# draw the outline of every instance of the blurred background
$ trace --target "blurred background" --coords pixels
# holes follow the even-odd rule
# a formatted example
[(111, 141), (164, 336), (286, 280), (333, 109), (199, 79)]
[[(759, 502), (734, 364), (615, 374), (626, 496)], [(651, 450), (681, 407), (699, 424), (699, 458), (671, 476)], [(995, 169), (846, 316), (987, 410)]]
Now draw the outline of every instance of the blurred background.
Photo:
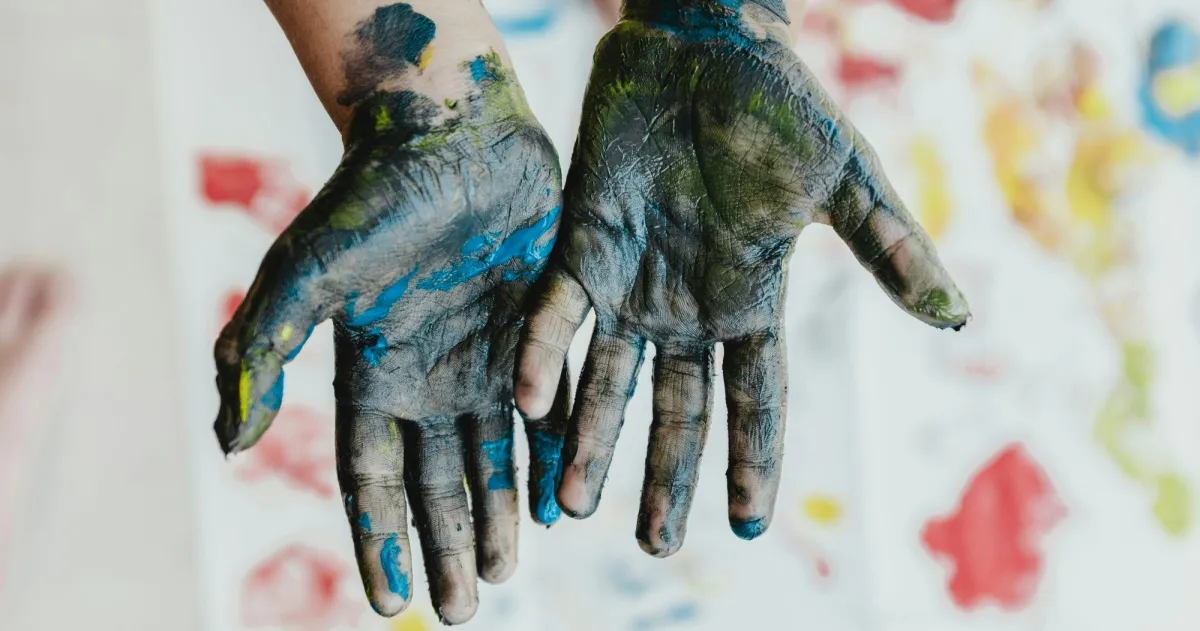
[[(481, 586), (481, 610), (466, 629), (497, 631), (721, 630), (920, 631), (961, 630), (1192, 631), (1200, 628), (1200, 200), (1200, 4), (1193, 0), (810, 0), (797, 49), (878, 151), (899, 191), (933, 237), (976, 314), (961, 334), (930, 331), (891, 306), (828, 228), (814, 226), (801, 237), (789, 273), (788, 324), (790, 391), (785, 479), (772, 529), (752, 545), (732, 537), (725, 520), (723, 392), (716, 392), (713, 426), (685, 548), (667, 561), (644, 556), (633, 536), (650, 410), (649, 367), (632, 404), (603, 504), (593, 518), (541, 530), (524, 521), (519, 572), (505, 586)], [(332, 345), (326, 324), (290, 369), (287, 399), (276, 424), (255, 450), (226, 461), (209, 429), (217, 404), (210, 344), (246, 289), (269, 242), (333, 171), (341, 144), (265, 6), (244, 0), (2, 0), (0, 12), (0, 630), (425, 631), (438, 627), (423, 584), (410, 611), (390, 621), (371, 614), (361, 591), (333, 471)], [(593, 47), (615, 15), (610, 3), (579, 0), (488, 0), (534, 110), (568, 160)], [(583, 331), (571, 362), (581, 365)]]

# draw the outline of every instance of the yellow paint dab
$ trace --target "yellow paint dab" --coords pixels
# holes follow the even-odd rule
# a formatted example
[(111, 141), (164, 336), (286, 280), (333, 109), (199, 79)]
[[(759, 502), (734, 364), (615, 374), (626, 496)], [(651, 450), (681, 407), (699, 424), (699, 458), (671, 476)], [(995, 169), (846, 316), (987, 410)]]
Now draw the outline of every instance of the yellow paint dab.
[(393, 125), (389, 110), (385, 107), (380, 107), (376, 109), (375, 116), (375, 127), (376, 131), (385, 131), (390, 129)]
[(1156, 479), (1156, 496), (1153, 509), (1156, 518), (1168, 534), (1178, 537), (1186, 534), (1190, 527), (1192, 518), (1192, 506), (1190, 492), (1186, 483), (1181, 477), (1173, 473), (1164, 473)]
[(251, 372), (243, 365), (240, 377), (239, 386), (240, 412), (242, 422), (248, 421), (251, 405), (250, 403), (253, 383)]
[(833, 497), (820, 494), (813, 494), (804, 498), (802, 503), (804, 514), (814, 522), (823, 526), (835, 526), (842, 518), (842, 509), (840, 503)]
[(419, 612), (414, 610), (409, 610), (399, 615), (391, 621), (391, 631), (429, 631), (433, 628), (426, 620), (425, 616)]
[(1162, 109), (1168, 114), (1175, 117), (1182, 117), (1200, 111), (1200, 64), (1194, 64), (1180, 68), (1176, 68), (1162, 72), (1154, 79), (1153, 88), (1154, 98)]
[(426, 46), (419, 56), (417, 65), (419, 71), (423, 72), (431, 61), (435, 47), (431, 44)]
[(281, 329), (280, 333), (280, 337), (281, 341), (285, 342), (289, 341), (294, 331), (293, 327), (289, 324), (285, 324)]
[(910, 157), (916, 170), (919, 189), (919, 201), (918, 211), (921, 224), (934, 240), (939, 240), (944, 233), (952, 217), (953, 211), (946, 187), (945, 169), (932, 140), (924, 136), (915, 140), (910, 147)]

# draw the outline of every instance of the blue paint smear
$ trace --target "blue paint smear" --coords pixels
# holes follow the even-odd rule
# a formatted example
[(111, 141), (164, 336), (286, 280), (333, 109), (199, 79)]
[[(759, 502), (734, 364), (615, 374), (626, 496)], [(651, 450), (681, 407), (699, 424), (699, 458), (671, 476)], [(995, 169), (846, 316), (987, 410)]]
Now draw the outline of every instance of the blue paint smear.
[(531, 456), (541, 469), (541, 473), (536, 482), (536, 505), (534, 509), (535, 517), (539, 522), (548, 526), (557, 522), (562, 514), (556, 499), (556, 491), (561, 475), (561, 454), (563, 446), (563, 437), (543, 429), (531, 432)]
[(666, 626), (673, 626), (691, 622), (697, 619), (699, 615), (699, 608), (693, 603), (680, 603), (659, 614), (639, 617), (632, 623), (632, 628), (638, 631), (648, 631)]
[(314, 331), (316, 324), (315, 322), (310, 325), (299, 343), (284, 359), (285, 362), (290, 362), (296, 358)]
[(1144, 122), (1157, 136), (1179, 147), (1192, 157), (1200, 156), (1200, 111), (1195, 111), (1181, 117), (1173, 116), (1162, 109), (1154, 96), (1153, 87), (1156, 78), (1164, 72), (1200, 61), (1200, 36), (1181, 21), (1169, 21), (1157, 30), (1152, 39), (1144, 75), (1139, 90), (1139, 100), (1142, 106)]
[(380, 363), (388, 348), (387, 340), (378, 328), (374, 328), (369, 332), (372, 342), (369, 346), (365, 347), (362, 352), (365, 360), (372, 366), (378, 366)]
[[(549, 30), (557, 20), (559, 7), (556, 3), (546, 7), (539, 12), (521, 16), (507, 17), (496, 17), (492, 19), (502, 35), (508, 36), (537, 34)], [(550, 0), (557, 3), (562, 0)]]
[(282, 371), (270, 389), (261, 396), (260, 403), (268, 409), (276, 411), (280, 409), (283, 400), (284, 382), (284, 375)]
[(373, 305), (356, 316), (354, 312), (358, 297), (357, 293), (350, 297), (346, 306), (347, 316), (346, 326), (359, 328), (374, 324), (386, 317), (395, 303), (403, 297), (408, 290), (410, 282), (415, 276), (419, 270), (419, 266), (414, 268), (411, 272), (383, 290), (376, 299)]
[(409, 580), (400, 567), (400, 555), (402, 550), (397, 541), (397, 534), (392, 534), (385, 539), (380, 554), (380, 562), (386, 578), (389, 590), (405, 600), (409, 599)]
[(487, 65), (485, 60), (481, 55), (470, 61), (468, 65), (472, 78), (477, 84), (482, 82), (486, 79), (494, 78), (493, 74)]
[(560, 207), (555, 207), (543, 217), (530, 226), (516, 230), (492, 249), (490, 253), (482, 254), (487, 246), (495, 242), (495, 237), (488, 235), (476, 235), (467, 240), (462, 249), (463, 259), (449, 268), (435, 273), (418, 283), (417, 288), (434, 291), (448, 291), (469, 280), (477, 277), (492, 269), (517, 260), (530, 267), (516, 276), (506, 275), (510, 279), (525, 276), (536, 276), (553, 248), (556, 236), (550, 233), (560, 213)]
[(372, 523), (369, 514), (366, 512), (361, 512), (359, 516), (357, 522), (359, 527), (366, 533), (370, 533), (372, 529)]
[(512, 460), (513, 440), (511, 436), (493, 441), (486, 441), (481, 444), (481, 449), (492, 465), (492, 472), (489, 478), (487, 485), (489, 491), (508, 490), (515, 488)]
[(766, 523), (765, 518), (756, 518), (758, 519), (736, 522), (731, 520), (730, 525), (735, 535), (744, 540), (752, 540), (762, 535), (766, 530)]

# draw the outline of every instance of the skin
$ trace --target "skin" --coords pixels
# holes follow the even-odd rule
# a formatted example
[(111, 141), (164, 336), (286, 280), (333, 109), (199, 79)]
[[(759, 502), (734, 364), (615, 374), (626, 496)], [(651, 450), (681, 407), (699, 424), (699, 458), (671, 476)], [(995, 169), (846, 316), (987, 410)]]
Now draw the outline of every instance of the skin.
[(557, 498), (565, 513), (582, 519), (596, 510), (622, 422), (648, 343), (655, 345), (653, 415), (637, 534), (642, 549), (655, 556), (669, 556), (682, 546), (711, 409), (715, 343), (724, 345), (723, 374), (729, 418), (728, 518), (735, 535), (752, 540), (768, 529), (780, 479), (786, 404), (785, 350), (782, 326), (786, 263), (800, 230), (815, 222), (831, 226), (897, 305), (930, 326), (958, 329), (970, 318), (966, 301), (940, 263), (931, 242), (890, 186), (871, 147), (842, 115), (791, 48), (786, 7), (774, 0), (626, 0), (621, 20), (599, 43), (565, 195), (563, 226), (523, 338), (516, 393), (518, 408), (534, 417), (549, 410), (561, 385), (558, 371), (573, 336), (591, 308), (597, 323), (579, 383), (563, 455), (564, 471)]
[[(395, 615), (409, 605), (413, 592), (408, 512), (420, 536), (434, 606), (446, 624), (466, 622), (477, 608), (476, 578), (503, 582), (515, 569), (518, 513), (513, 450), (512, 373), (526, 293), (542, 269), (555, 240), (561, 203), (558, 157), (531, 113), (485, 12), (473, 1), (418, 4), (332, 3), (314, 0), (270, 3), (346, 143), (342, 163), (320, 193), (271, 247), (243, 304), (221, 334), (215, 350), (221, 406), (214, 428), (226, 454), (250, 448), (268, 428), (283, 398), (283, 365), (297, 354), (316, 324), (333, 319), (336, 357), (337, 453), (339, 479), (367, 597), (380, 615)], [(535, 520), (548, 526), (559, 517), (554, 497), (567, 400), (565, 390), (547, 412), (525, 419), (531, 446), (530, 505)]]

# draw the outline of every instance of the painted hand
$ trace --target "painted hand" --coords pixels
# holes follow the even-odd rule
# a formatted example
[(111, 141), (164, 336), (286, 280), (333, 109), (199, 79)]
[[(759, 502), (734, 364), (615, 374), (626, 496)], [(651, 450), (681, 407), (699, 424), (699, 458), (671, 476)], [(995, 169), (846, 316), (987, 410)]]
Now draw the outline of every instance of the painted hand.
[[(297, 355), (316, 324), (332, 317), (335, 336), (338, 473), (366, 591), (375, 610), (388, 616), (401, 611), (410, 601), (412, 580), (405, 493), (423, 546), (434, 604), (446, 622), (464, 622), (476, 608), (476, 576), (495, 583), (509, 577), (516, 563), (517, 493), (514, 487), (512, 379), (515, 348), (526, 290), (541, 270), (555, 240), (560, 208), (560, 174), (555, 151), (525, 105), (520, 90), (495, 57), (481, 56), (463, 67), (460, 80), (472, 83), (470, 98), (446, 105), (453, 113), (437, 121), (439, 107), (415, 92), (375, 92), (356, 107), (342, 163), (321, 192), (270, 249), (244, 302), (221, 334), (215, 349), (221, 405), (214, 429), (226, 454), (250, 448), (267, 430), (283, 398), (283, 365)], [(566, 394), (557, 407), (526, 423), (532, 449), (531, 507), (535, 520), (548, 525), (559, 517), (554, 498)], [(470, 514), (464, 476), (470, 489)]]
[(724, 344), (723, 372), (729, 418), (728, 518), (735, 533), (746, 540), (759, 536), (769, 525), (780, 478), (786, 389), (783, 313), (786, 262), (799, 232), (810, 223), (830, 224), (893, 300), (911, 315), (935, 327), (960, 328), (969, 318), (967, 303), (939, 262), (930, 241), (889, 185), (871, 148), (832, 103), (786, 42), (782, 5), (768, 0), (742, 6), (740, 0), (627, 0), (623, 20), (599, 44), (565, 196), (563, 226), (523, 338), (517, 381), (517, 406), (529, 415), (546, 414), (555, 400), (564, 353), (590, 307), (597, 319), (565, 442), (559, 503), (567, 514), (583, 518), (595, 511), (647, 342), (655, 344), (653, 415), (637, 534), (644, 551), (663, 557), (682, 546), (711, 404), (715, 343)]

